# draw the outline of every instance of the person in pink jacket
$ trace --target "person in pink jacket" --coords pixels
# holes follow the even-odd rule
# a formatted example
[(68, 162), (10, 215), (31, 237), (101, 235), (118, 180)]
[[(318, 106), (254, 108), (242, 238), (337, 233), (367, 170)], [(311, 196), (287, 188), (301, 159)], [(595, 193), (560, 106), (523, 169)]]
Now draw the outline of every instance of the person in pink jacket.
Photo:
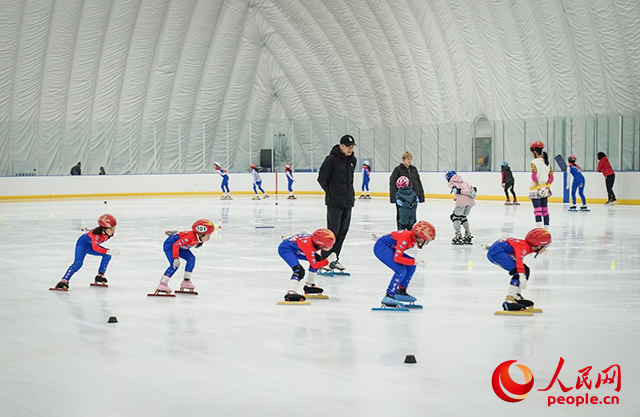
[[(477, 189), (467, 182), (463, 180), (461, 176), (457, 174), (454, 170), (450, 170), (445, 175), (449, 187), (455, 195), (455, 207), (453, 212), (450, 217), (453, 223), (454, 229), (456, 234), (452, 240), (452, 244), (457, 245), (467, 244), (471, 246), (473, 237), (470, 231), (470, 227), (467, 217), (475, 203), (476, 193)], [(461, 233), (461, 225), (466, 229), (464, 238)]]

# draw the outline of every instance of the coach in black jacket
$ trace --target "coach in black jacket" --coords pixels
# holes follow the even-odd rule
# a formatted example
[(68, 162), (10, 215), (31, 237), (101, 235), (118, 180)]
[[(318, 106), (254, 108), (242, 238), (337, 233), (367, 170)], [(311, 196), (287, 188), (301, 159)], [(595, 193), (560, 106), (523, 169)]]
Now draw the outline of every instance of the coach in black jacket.
[(396, 204), (396, 197), (397, 187), (396, 183), (398, 178), (405, 175), (410, 181), (410, 187), (417, 195), (421, 204), (425, 201), (423, 185), (422, 185), (418, 171), (412, 164), (412, 154), (406, 150), (402, 156), (402, 163), (397, 166), (392, 173), (390, 179), (390, 202), (396, 206), (397, 222), (398, 230), (400, 230), (399, 217), (399, 210)]
[[(323, 253), (323, 257), (327, 257), (332, 251), (339, 258), (342, 246), (348, 231), (355, 199), (355, 193), (353, 185), (355, 168), (357, 164), (357, 158), (353, 155), (355, 143), (354, 138), (350, 135), (344, 135), (341, 139), (339, 145), (335, 145), (320, 167), (318, 181), (325, 192), (325, 203), (327, 207), (327, 227), (336, 235), (336, 241), (332, 250), (327, 253)], [(329, 265), (333, 269), (346, 269), (336, 260)]]

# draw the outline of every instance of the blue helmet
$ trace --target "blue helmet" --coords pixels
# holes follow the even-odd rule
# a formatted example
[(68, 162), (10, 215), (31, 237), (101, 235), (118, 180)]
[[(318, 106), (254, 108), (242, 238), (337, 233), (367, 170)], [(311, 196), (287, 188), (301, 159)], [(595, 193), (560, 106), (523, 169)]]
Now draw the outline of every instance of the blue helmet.
[(453, 176), (457, 174), (455, 170), (449, 170), (445, 175), (445, 177), (447, 181), (450, 181)]
[(503, 161), (501, 164), (501, 166), (506, 167), (508, 166), (508, 162), (507, 161)]

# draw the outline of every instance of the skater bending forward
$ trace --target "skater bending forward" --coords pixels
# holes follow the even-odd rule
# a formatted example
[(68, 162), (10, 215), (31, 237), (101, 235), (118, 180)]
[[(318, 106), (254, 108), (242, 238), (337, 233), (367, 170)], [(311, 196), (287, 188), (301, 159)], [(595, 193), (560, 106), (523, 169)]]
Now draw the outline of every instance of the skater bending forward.
[[(328, 229), (319, 229), (310, 234), (298, 234), (285, 239), (280, 244), (278, 248), (278, 252), (280, 256), (291, 268), (293, 272), (290, 282), (290, 288), (284, 297), (285, 301), (294, 302), (306, 301), (306, 297), (298, 293), (298, 284), (302, 279), (306, 277), (306, 282), (303, 289), (305, 294), (323, 294), (323, 289), (315, 285), (315, 278), (317, 274), (317, 270), (336, 260), (337, 256), (333, 252), (325, 259), (322, 258), (321, 251), (329, 251), (333, 248), (336, 239), (334, 233)], [(299, 260), (305, 260), (309, 262), (308, 273), (305, 273), (305, 268), (300, 265)]]
[(412, 230), (396, 231), (381, 237), (377, 240), (374, 246), (374, 254), (384, 264), (394, 271), (394, 274), (387, 289), (386, 294), (382, 300), (383, 305), (389, 307), (404, 307), (403, 302), (412, 303), (417, 299), (407, 293), (407, 289), (416, 269), (416, 264), (424, 268), (425, 264), (424, 260), (416, 260), (403, 252), (417, 245), (420, 249), (427, 244), (435, 239), (436, 233), (434, 226), (425, 221), (420, 221), (414, 224)]
[[(532, 253), (540, 254), (546, 251), (547, 246), (552, 242), (552, 237), (548, 230), (541, 228), (535, 228), (528, 232), (524, 240), (513, 238), (502, 239), (497, 241), (490, 246), (488, 250), (487, 257), (491, 262), (509, 272), (511, 279), (508, 293), (502, 306), (505, 311), (521, 311), (533, 306), (535, 302), (523, 298), (522, 291), (526, 288), (530, 273), (530, 269), (524, 262), (524, 257)], [(521, 275), (524, 275), (525, 279), (521, 281)]]
[(169, 262), (169, 266), (164, 273), (159, 284), (156, 288), (156, 294), (161, 293), (170, 294), (173, 290), (167, 285), (170, 279), (180, 266), (180, 257), (186, 261), (184, 278), (180, 286), (181, 291), (195, 289), (194, 285), (191, 281), (191, 276), (195, 266), (196, 256), (189, 250), (193, 247), (197, 248), (201, 247), (203, 243), (208, 241), (215, 230), (214, 224), (210, 221), (206, 219), (201, 219), (192, 224), (192, 231), (172, 232), (165, 232), (170, 236), (164, 241), (163, 248), (166, 257)]
[(98, 226), (84, 234), (77, 240), (75, 251), (75, 258), (73, 264), (69, 267), (64, 276), (56, 285), (55, 289), (67, 290), (69, 287), (69, 282), (72, 276), (83, 266), (84, 259), (87, 254), (102, 257), (98, 272), (95, 278), (95, 284), (104, 285), (108, 282), (104, 275), (112, 256), (117, 255), (119, 252), (105, 248), (100, 244), (113, 237), (117, 223), (115, 217), (110, 214), (104, 214), (98, 218)]

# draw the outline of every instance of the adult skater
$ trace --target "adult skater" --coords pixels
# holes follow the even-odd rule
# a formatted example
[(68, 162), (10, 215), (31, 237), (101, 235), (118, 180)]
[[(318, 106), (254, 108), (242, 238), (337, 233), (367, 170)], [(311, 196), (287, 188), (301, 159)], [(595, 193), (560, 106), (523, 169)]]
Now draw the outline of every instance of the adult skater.
[(423, 186), (417, 169), (412, 164), (413, 155), (409, 151), (405, 151), (402, 156), (402, 162), (395, 168), (390, 177), (390, 181), (389, 185), (390, 189), (390, 202), (396, 206), (396, 221), (398, 230), (400, 230), (400, 214), (398, 206), (396, 204), (397, 182), (399, 177), (404, 176), (408, 178), (412, 189), (418, 197), (419, 203), (423, 203), (425, 200)]
[(615, 180), (615, 173), (609, 161), (604, 152), (598, 152), (597, 156), (599, 163), (598, 161), (597, 171), (602, 173), (604, 175), (608, 196), (608, 200), (604, 205), (615, 205), (617, 201), (616, 197), (613, 191), (613, 187)]
[(325, 203), (327, 207), (327, 228), (335, 234), (336, 241), (331, 251), (323, 252), (323, 259), (331, 253), (336, 253), (337, 260), (330, 263), (328, 268), (342, 271), (346, 269), (339, 261), (341, 249), (349, 229), (352, 209), (355, 201), (355, 193), (353, 185), (355, 168), (357, 163), (357, 158), (353, 155), (355, 144), (354, 138), (346, 133), (341, 139), (339, 144), (334, 146), (329, 154), (325, 159), (320, 168), (317, 180), (325, 192)]

